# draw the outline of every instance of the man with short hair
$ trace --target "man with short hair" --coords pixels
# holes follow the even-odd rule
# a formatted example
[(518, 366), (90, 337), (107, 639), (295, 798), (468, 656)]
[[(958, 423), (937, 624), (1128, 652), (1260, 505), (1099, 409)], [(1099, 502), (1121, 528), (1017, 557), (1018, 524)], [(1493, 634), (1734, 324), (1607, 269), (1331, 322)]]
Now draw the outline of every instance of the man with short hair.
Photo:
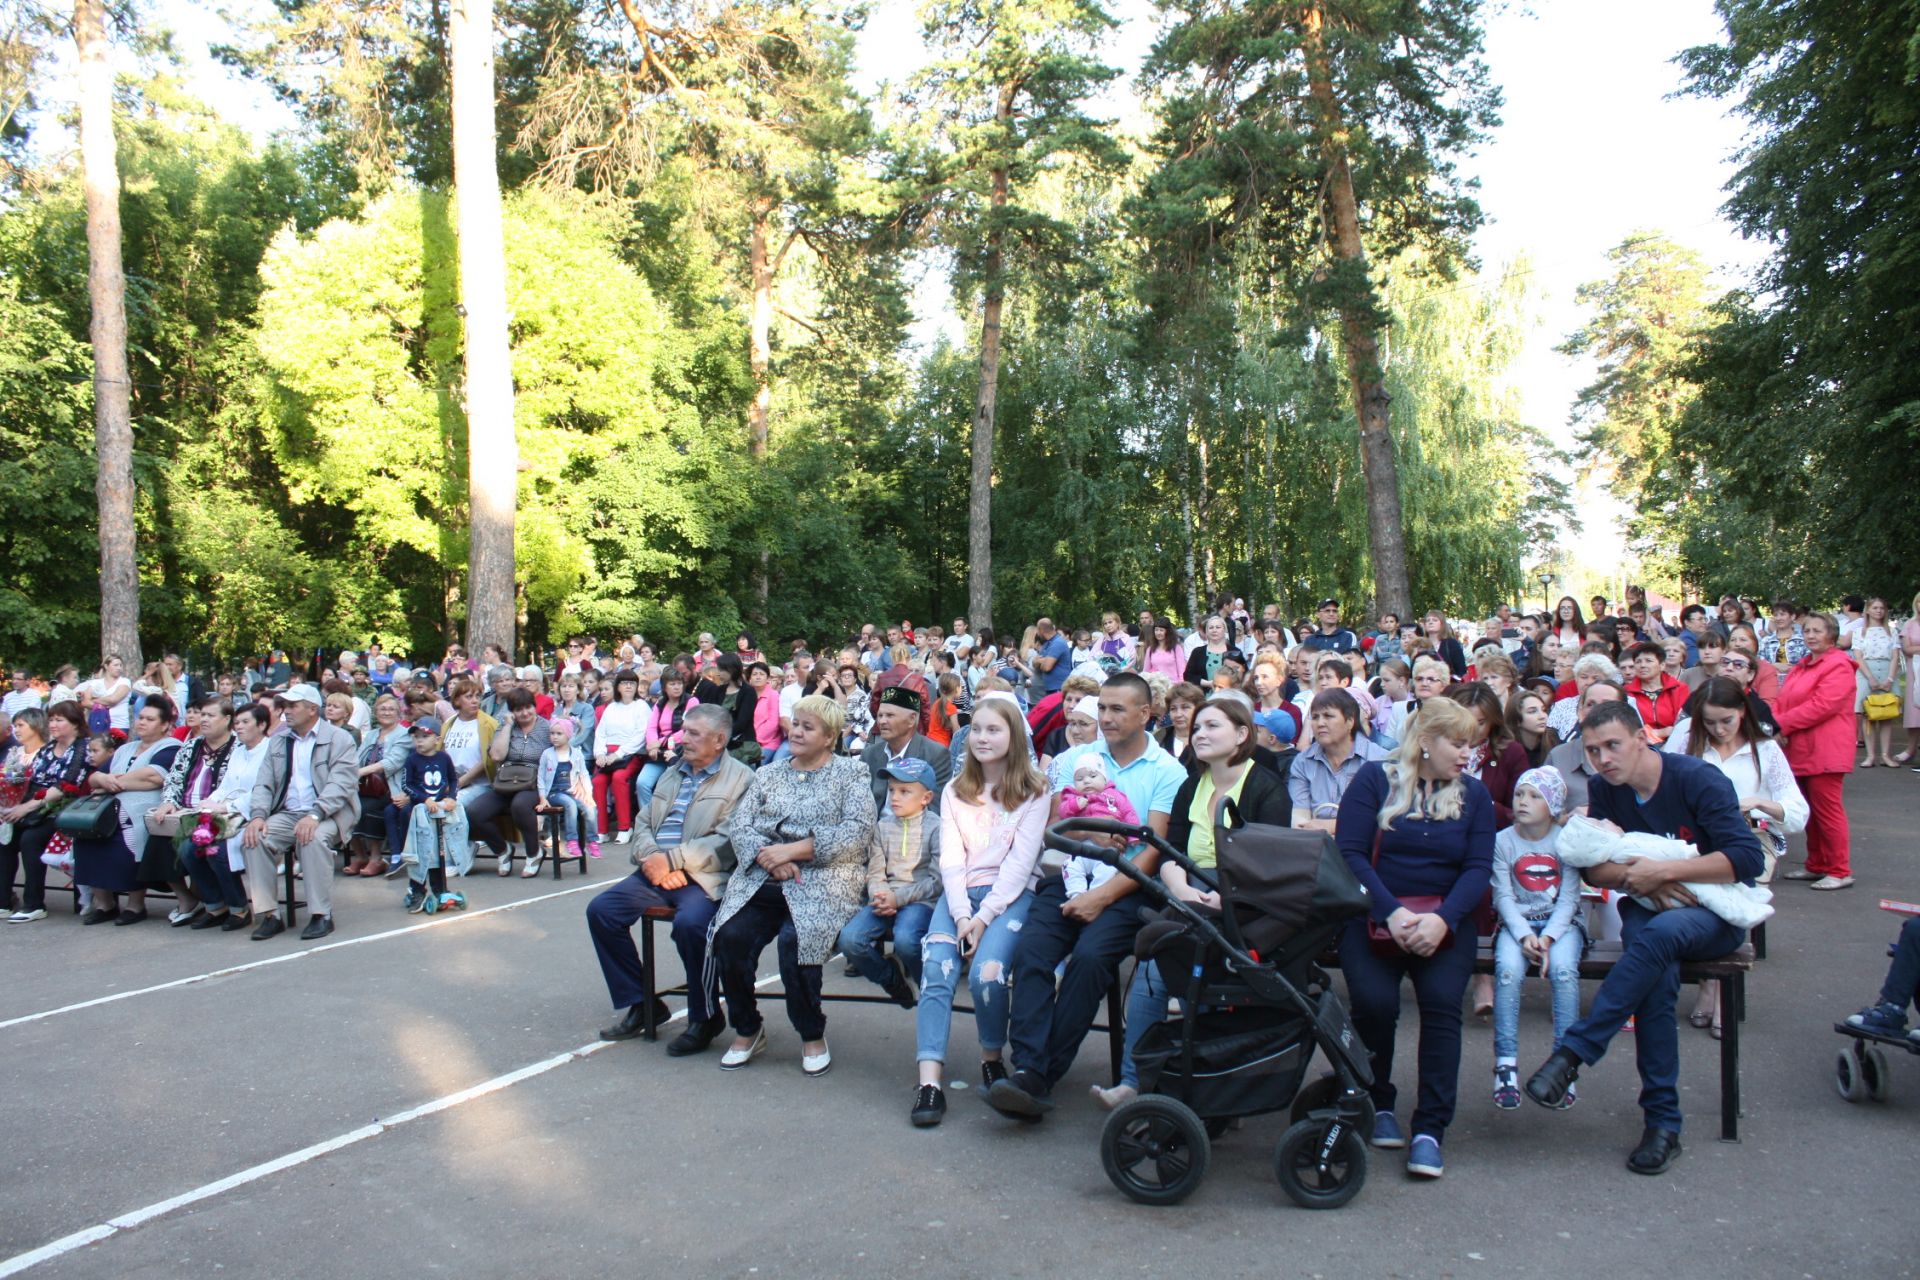
[(10, 670), (9, 689), (0, 700), (0, 732), (10, 725), (14, 715), (23, 710), (43, 708), (45, 704), (45, 697), (31, 686), (30, 672), (25, 667), (16, 667)]
[(970, 632), (968, 618), (958, 617), (954, 619), (952, 632), (943, 639), (943, 649), (957, 658), (964, 659), (974, 649), (975, 639)]
[[(1051, 874), (1041, 880), (1014, 956), (1010, 1040), (1017, 1071), (990, 1084), (988, 1104), (1007, 1115), (1035, 1121), (1052, 1108), (1051, 1092), (1070, 1067), (1116, 977), (1118, 963), (1131, 952), (1140, 923), (1136, 885), (1121, 874), (1068, 899), (1062, 879)], [(1176, 795), (1186, 778), (1185, 769), (1146, 732), (1151, 715), (1151, 688), (1138, 673), (1124, 672), (1111, 676), (1097, 694), (1101, 738), (1065, 751), (1056, 759), (1054, 773), (1069, 786), (1081, 756), (1097, 755), (1109, 782), (1120, 789), (1149, 828), (1164, 838)], [(1148, 876), (1156, 872), (1160, 858), (1149, 846), (1139, 846), (1127, 855)], [(1124, 839), (1083, 834), (1079, 837), (1125, 847)], [(1066, 962), (1056, 990), (1055, 969)], [(1057, 820), (1059, 804), (1056, 793), (1051, 817)]]
[(261, 942), (285, 931), (277, 909), (275, 859), (297, 856), (311, 913), (301, 939), (313, 941), (334, 932), (331, 899), (335, 855), (349, 842), (360, 812), (357, 747), (350, 733), (323, 720), (321, 694), (309, 683), (291, 685), (282, 697), (288, 733), (270, 739), (249, 799), (253, 817), (244, 830), (242, 841), (251, 906), (258, 923), (250, 937)]
[(1033, 667), (1041, 682), (1043, 695), (1057, 693), (1071, 671), (1071, 644), (1065, 635), (1059, 632), (1050, 618), (1041, 617), (1036, 624), (1037, 647)]
[(1486, 622), (1486, 633), (1500, 640), (1504, 651), (1512, 656), (1519, 647), (1521, 633), (1518, 625), (1513, 616), (1512, 607), (1504, 602), (1496, 606), (1493, 617)]
[(176, 691), (175, 702), (180, 707), (197, 706), (204, 700), (206, 693), (204, 682), (198, 676), (188, 672), (181, 655), (173, 651), (164, 653), (163, 663), (173, 682)]
[(1317, 608), (1317, 626), (1314, 632), (1302, 638), (1301, 645), (1311, 651), (1330, 651), (1344, 654), (1354, 649), (1358, 643), (1354, 633), (1340, 625), (1340, 607), (1337, 599), (1328, 598), (1321, 601)]
[(1565, 1031), (1561, 1044), (1526, 1084), (1526, 1093), (1543, 1106), (1559, 1109), (1582, 1067), (1596, 1065), (1629, 1018), (1633, 1018), (1645, 1128), (1626, 1164), (1633, 1173), (1662, 1174), (1680, 1154), (1679, 1055), (1675, 1006), (1682, 962), (1714, 959), (1737, 949), (1746, 932), (1697, 905), (1686, 883), (1752, 883), (1765, 867), (1761, 847), (1741, 812), (1733, 786), (1719, 769), (1696, 757), (1658, 752), (1641, 735), (1638, 715), (1627, 704), (1607, 702), (1591, 709), (1581, 724), (1582, 749), (1595, 775), (1588, 783), (1588, 815), (1615, 830), (1649, 833), (1687, 841), (1702, 851), (1698, 857), (1669, 861), (1639, 858), (1585, 869), (1586, 882), (1619, 891), (1623, 952), (1597, 992), (1587, 1015)]
[(1681, 629), (1678, 635), (1686, 651), (1685, 670), (1692, 670), (1700, 661), (1700, 641), (1708, 633), (1707, 616), (1705, 607), (1695, 602), (1684, 607), (1681, 613)]
[[(634, 830), (634, 874), (596, 895), (585, 911), (589, 930), (614, 1007), (625, 1010), (619, 1021), (599, 1033), (604, 1040), (628, 1040), (644, 1033), (647, 1012), (642, 1003), (647, 977), (630, 932), (645, 911), (667, 908), (674, 912), (671, 933), (688, 985), (687, 1026), (666, 1048), (671, 1057), (702, 1053), (725, 1027), (715, 981), (707, 963), (707, 931), (736, 860), (726, 826), (736, 806), (753, 782), (753, 771), (725, 752), (733, 722), (722, 706), (707, 704), (689, 708), (681, 722), (684, 734), (681, 758), (656, 781), (653, 799)], [(656, 1028), (672, 1015), (658, 998), (652, 1017)]]
[(869, 772), (877, 815), (886, 805), (888, 780), (886, 769), (891, 762), (902, 757), (911, 757), (923, 760), (934, 769), (933, 808), (938, 812), (941, 795), (951, 777), (952, 763), (949, 751), (919, 732), (923, 700), (918, 690), (902, 685), (890, 685), (879, 692), (873, 703), (874, 733), (860, 757)]

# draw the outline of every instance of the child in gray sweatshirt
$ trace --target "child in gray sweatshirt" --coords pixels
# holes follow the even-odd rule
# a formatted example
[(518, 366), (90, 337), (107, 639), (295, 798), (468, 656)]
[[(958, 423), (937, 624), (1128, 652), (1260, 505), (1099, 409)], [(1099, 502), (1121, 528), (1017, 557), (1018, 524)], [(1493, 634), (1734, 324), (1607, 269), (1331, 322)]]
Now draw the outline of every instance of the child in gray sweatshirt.
[[(1555, 851), (1558, 834), (1570, 811), (1565, 780), (1554, 767), (1544, 766), (1523, 772), (1514, 785), (1514, 824), (1496, 834), (1492, 878), (1492, 900), (1500, 922), (1494, 945), (1495, 977), (1494, 1027), (1495, 1067), (1494, 1102), (1501, 1109), (1517, 1109), (1521, 1103), (1517, 1072), (1517, 1029), (1522, 981), (1529, 967), (1537, 963), (1551, 984), (1555, 1049), (1567, 1029), (1579, 1016), (1579, 964), (1585, 941), (1580, 914), (1581, 879), (1577, 869), (1565, 863)], [(1570, 1087), (1563, 1106), (1571, 1106), (1576, 1098)]]

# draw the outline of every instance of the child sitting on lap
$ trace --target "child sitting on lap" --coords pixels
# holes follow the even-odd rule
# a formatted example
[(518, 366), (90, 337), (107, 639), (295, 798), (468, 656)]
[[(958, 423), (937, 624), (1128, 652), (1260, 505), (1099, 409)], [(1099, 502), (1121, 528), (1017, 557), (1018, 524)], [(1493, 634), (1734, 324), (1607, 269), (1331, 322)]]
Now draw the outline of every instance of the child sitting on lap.
[[(1139, 818), (1130, 800), (1107, 779), (1103, 759), (1089, 748), (1076, 763), (1071, 786), (1059, 794), (1058, 821), (1073, 818), (1098, 818), (1138, 826)], [(1066, 895), (1070, 900), (1100, 885), (1117, 873), (1113, 865), (1092, 858), (1074, 857), (1067, 861), (1064, 871)]]
[(431, 913), (443, 909), (465, 909), (464, 895), (447, 891), (447, 869), (452, 866), (456, 875), (464, 875), (472, 860), (465, 810), (458, 800), (458, 772), (441, 739), (439, 719), (424, 715), (411, 726), (412, 748), (402, 771), (402, 795), (394, 797), (394, 804), (411, 810), (404, 854), (411, 886), (404, 904), (409, 913)]
[[(1567, 785), (1556, 768), (1545, 766), (1526, 771), (1516, 781), (1513, 796), (1514, 824), (1495, 835), (1491, 898), (1501, 923), (1493, 944), (1496, 982), (1493, 1016), (1495, 1049), (1494, 1103), (1501, 1109), (1517, 1109), (1522, 1101), (1517, 1076), (1517, 1030), (1522, 982), (1530, 965), (1539, 964), (1552, 986), (1555, 1049), (1579, 1014), (1579, 963), (1584, 945), (1579, 871), (1557, 854), (1560, 825), (1568, 818)], [(1570, 1086), (1561, 1107), (1572, 1106), (1576, 1098)]]

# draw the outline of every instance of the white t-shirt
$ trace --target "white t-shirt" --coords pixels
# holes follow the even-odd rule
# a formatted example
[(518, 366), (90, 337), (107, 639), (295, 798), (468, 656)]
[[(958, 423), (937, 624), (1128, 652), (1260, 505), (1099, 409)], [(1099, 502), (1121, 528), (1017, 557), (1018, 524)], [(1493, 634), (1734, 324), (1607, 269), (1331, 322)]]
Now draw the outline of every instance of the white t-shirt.
[(795, 707), (803, 695), (802, 685), (798, 683), (783, 685), (779, 695), (779, 715), (781, 719), (790, 721)]
[(444, 747), (454, 762), (458, 776), (465, 777), (481, 762), (481, 751), (478, 717), (471, 721), (456, 719), (444, 723), (442, 736)]
[(372, 711), (370, 705), (359, 697), (350, 695), (350, 708), (349, 723), (350, 727), (363, 733), (372, 727)]
[(45, 698), (36, 690), (30, 687), (24, 690), (15, 691), (9, 688), (3, 697), (0, 697), (0, 716), (9, 722), (21, 710), (43, 708)]
[(108, 709), (110, 727), (128, 731), (131, 721), (131, 684), (125, 677), (112, 681), (99, 677), (83, 683), (80, 690), (91, 699), (97, 700), (123, 692), (128, 695)]

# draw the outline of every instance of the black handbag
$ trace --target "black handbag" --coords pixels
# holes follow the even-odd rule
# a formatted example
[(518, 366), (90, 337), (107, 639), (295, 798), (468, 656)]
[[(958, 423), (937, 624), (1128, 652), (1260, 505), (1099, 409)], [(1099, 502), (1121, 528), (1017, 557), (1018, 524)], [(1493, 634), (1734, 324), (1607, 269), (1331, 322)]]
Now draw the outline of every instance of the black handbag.
[(95, 841), (108, 839), (117, 833), (120, 824), (118, 797), (113, 795), (91, 795), (74, 800), (59, 810), (54, 820), (56, 830), (70, 835), (73, 839)]

